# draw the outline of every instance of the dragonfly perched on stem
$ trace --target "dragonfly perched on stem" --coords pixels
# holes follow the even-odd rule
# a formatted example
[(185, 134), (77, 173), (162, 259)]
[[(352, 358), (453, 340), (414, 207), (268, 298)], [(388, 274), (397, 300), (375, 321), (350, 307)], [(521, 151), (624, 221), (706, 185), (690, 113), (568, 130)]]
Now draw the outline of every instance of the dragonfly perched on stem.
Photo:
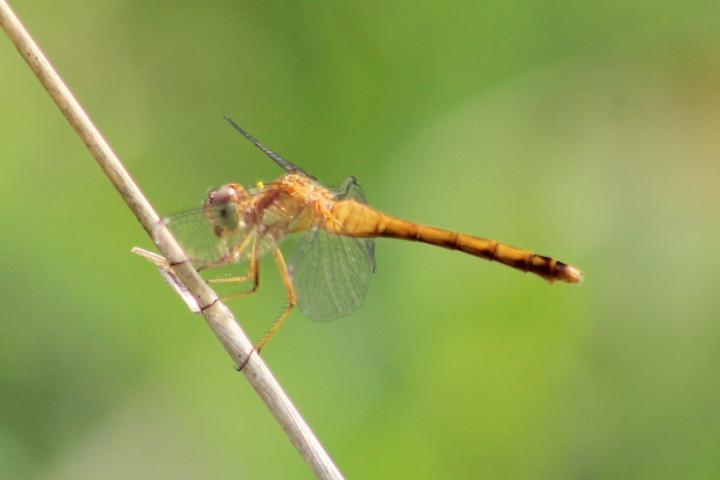
[[(541, 276), (551, 282), (579, 283), (582, 279), (582, 271), (563, 262), (495, 241), (414, 223), (387, 215), (367, 205), (362, 189), (354, 177), (348, 177), (339, 188), (326, 188), (312, 175), (265, 146), (229, 118), (223, 117), (239, 132), (280, 166), (286, 174), (273, 182), (248, 188), (236, 183), (230, 183), (210, 192), (202, 208), (180, 213), (164, 220), (195, 266), (203, 269), (248, 261), (248, 272), (242, 276), (208, 279), (209, 283), (252, 283), (248, 289), (222, 298), (228, 300), (251, 294), (259, 288), (259, 258), (268, 252), (273, 255), (287, 294), (287, 306), (255, 346), (258, 354), (281, 327), (296, 304), (306, 316), (318, 321), (326, 321), (352, 313), (363, 303), (371, 276), (375, 269), (374, 237), (385, 237), (417, 241), (463, 252)], [(298, 233), (304, 235), (291, 261), (287, 262), (279, 247), (280, 242), (288, 235)]]

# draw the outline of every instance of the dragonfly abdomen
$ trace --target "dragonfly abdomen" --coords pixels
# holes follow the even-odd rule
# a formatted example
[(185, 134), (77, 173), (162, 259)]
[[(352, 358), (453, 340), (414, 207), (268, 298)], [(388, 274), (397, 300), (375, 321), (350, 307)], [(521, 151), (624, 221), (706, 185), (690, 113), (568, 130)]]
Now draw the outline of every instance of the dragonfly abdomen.
[(418, 224), (386, 215), (363, 204), (351, 200), (337, 202), (332, 211), (339, 225), (335, 233), (347, 235), (366, 237), (376, 236), (411, 240), (460, 251), (489, 260), (498, 262), (523, 271), (536, 274), (550, 281), (561, 281), (571, 283), (581, 282), (582, 274), (578, 269), (553, 258), (540, 255), (496, 241)]

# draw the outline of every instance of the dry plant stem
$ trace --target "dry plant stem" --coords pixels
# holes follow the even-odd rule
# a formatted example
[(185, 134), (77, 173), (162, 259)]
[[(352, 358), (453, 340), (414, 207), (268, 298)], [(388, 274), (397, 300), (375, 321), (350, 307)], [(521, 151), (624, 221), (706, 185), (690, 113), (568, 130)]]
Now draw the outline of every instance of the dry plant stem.
[(250, 355), (243, 372), (318, 478), (325, 479), (339, 479), (343, 477), (311, 430), (273, 376), (259, 355), (251, 355), (253, 345), (236, 322), (232, 314), (186, 260), (184, 253), (169, 232), (159, 221), (159, 217), (118, 158), (18, 19), (5, 0), (0, 0), (0, 24), (20, 53), (122, 196), (145, 229), (155, 240), (160, 251), (174, 267), (174, 272), (184, 288), (191, 293), (201, 307), (203, 316), (236, 365), (241, 365)]

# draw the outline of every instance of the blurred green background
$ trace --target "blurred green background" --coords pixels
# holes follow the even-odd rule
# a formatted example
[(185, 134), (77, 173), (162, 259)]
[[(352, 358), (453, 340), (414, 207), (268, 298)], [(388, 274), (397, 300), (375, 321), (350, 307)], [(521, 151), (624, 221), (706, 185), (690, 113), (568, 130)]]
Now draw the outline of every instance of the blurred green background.
[[(500, 240), (560, 258), (586, 271), (582, 286), (557, 285), (470, 257), (418, 244), (381, 239), (377, 246), (378, 270), (363, 308), (355, 315), (327, 324), (313, 323), (296, 312), (264, 356), (348, 478), (653, 478), (717, 478), (720, 474), (720, 296), (716, 292), (720, 279), (720, 5), (716, 2), (444, 2), (197, 2), (81, 1), (68, 3), (15, 1), (15, 8), (162, 215), (200, 205), (208, 189), (230, 180), (250, 184), (279, 176), (280, 170), (220, 120), (227, 113), (270, 146), (331, 185), (356, 174), (373, 205), (395, 215)], [(149, 264), (129, 253), (131, 247), (153, 245), (7, 39), (0, 40), (0, 248), (2, 316), (0, 323), (0, 478), (310, 478), (309, 470), (241, 375), (237, 374), (201, 317), (190, 313)], [(231, 305), (245, 329), (257, 339), (283, 307), (284, 294), (270, 258), (265, 260), (261, 292)]]

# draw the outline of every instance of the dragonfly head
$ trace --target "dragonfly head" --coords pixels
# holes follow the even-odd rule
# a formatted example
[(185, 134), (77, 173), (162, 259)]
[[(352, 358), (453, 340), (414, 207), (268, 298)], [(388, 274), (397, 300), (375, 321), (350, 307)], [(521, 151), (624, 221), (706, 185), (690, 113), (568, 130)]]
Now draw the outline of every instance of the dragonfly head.
[(205, 214), (213, 225), (216, 236), (223, 236), (223, 232), (231, 232), (237, 228), (242, 219), (239, 213), (239, 206), (250, 197), (242, 185), (233, 183), (224, 185), (216, 190), (210, 192), (204, 206)]

